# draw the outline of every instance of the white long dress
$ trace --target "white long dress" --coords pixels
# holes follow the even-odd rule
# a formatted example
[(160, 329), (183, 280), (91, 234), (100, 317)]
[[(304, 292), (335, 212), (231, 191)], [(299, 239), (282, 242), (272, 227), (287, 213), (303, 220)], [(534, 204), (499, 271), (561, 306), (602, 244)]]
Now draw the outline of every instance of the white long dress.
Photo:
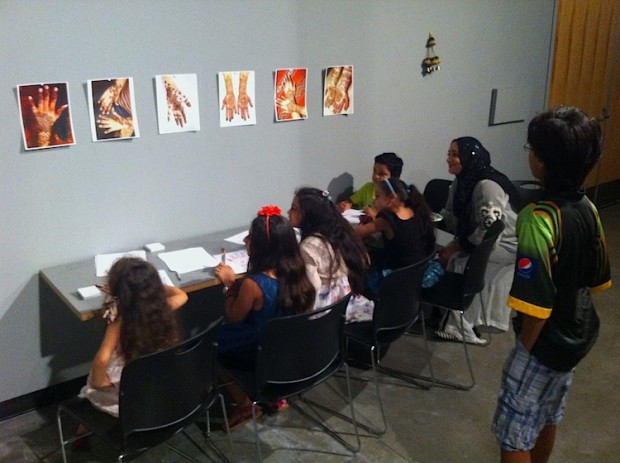
[(106, 372), (112, 384), (110, 387), (103, 389), (96, 389), (91, 386), (91, 375), (89, 374), (86, 385), (81, 389), (80, 396), (88, 399), (94, 407), (113, 416), (118, 417), (119, 413), (119, 388), (121, 376), (125, 363), (124, 359), (117, 348), (113, 353), (107, 368)]
[[(476, 218), (477, 227), (469, 237), (471, 244), (480, 244), (486, 231), (495, 220), (501, 219), (505, 223), (505, 228), (498, 240), (490, 256), (485, 275), (485, 286), (479, 297), (475, 297), (470, 307), (464, 314), (464, 326), (466, 339), (475, 340), (474, 327), (485, 325), (504, 331), (508, 330), (510, 321), (511, 311), (506, 303), (512, 283), (517, 245), (517, 239), (515, 229), (517, 214), (509, 203), (509, 198), (500, 185), (491, 180), (484, 179), (478, 182), (474, 188), (472, 196), (473, 208)], [(455, 184), (453, 182), (446, 207), (441, 211), (450, 232), (456, 230), (456, 219), (452, 212), (452, 202)], [(462, 251), (452, 256), (447, 270), (462, 273), (470, 256), (467, 252)], [(460, 326), (460, 318), (451, 312), (444, 330), (453, 333)]]

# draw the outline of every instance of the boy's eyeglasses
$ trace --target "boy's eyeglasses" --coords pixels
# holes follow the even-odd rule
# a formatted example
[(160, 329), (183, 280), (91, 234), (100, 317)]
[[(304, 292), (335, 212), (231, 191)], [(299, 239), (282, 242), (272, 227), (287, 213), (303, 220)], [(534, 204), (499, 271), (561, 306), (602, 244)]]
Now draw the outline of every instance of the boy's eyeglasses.
[(527, 143), (523, 145), (523, 148), (525, 152), (528, 152), (532, 150), (532, 146), (528, 143)]

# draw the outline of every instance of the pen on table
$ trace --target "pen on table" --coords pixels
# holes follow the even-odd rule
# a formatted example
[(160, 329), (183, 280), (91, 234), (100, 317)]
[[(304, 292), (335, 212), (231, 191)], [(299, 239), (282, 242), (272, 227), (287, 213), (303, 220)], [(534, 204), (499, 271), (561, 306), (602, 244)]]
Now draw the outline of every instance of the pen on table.
[(222, 264), (226, 264), (226, 250), (225, 248), (221, 248), (221, 262)]

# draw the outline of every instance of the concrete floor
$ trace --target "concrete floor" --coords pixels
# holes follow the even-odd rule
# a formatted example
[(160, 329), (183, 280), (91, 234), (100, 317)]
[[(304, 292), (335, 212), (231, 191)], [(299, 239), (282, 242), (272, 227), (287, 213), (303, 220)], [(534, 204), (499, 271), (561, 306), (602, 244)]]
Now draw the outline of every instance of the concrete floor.
[[(412, 463), (461, 462), (491, 463), (499, 461), (499, 449), (490, 430), (499, 384), (502, 364), (513, 343), (513, 335), (509, 333), (493, 334), (490, 346), (470, 348), (477, 384), (468, 392), (436, 387), (426, 390), (404, 386), (400, 382), (383, 377), (381, 386), (388, 422), (388, 431), (380, 438), (364, 435), (360, 452), (353, 456), (332, 439), (313, 429), (292, 408), (260, 419), (260, 436), (265, 462), (299, 462), (408, 462)], [(612, 259), (612, 276), (616, 286), (594, 297), (602, 325), (599, 340), (593, 350), (579, 366), (569, 395), (566, 417), (559, 427), (557, 442), (550, 461), (567, 463), (600, 462), (620, 462), (620, 430), (616, 421), (620, 411), (620, 394), (616, 392), (620, 379), (620, 351), (616, 335), (620, 330), (619, 290), (620, 274), (620, 204), (600, 210)], [(55, 407), (50, 407), (0, 422), (0, 462), (61, 462), (55, 419)], [(414, 371), (427, 370), (421, 336), (405, 336), (395, 343), (384, 360), (384, 364)], [(435, 374), (464, 377), (466, 371), (461, 346), (455, 343), (431, 341), (430, 346)], [(378, 423), (378, 407), (371, 382), (353, 381), (354, 401), (358, 418)], [(234, 460), (241, 462), (256, 461), (251, 424), (233, 433), (236, 453)], [(113, 457), (104, 445), (94, 440), (91, 452), (70, 451), (69, 458), (71, 462), (89, 462), (112, 461)], [(310, 395), (317, 400), (326, 401), (339, 410), (347, 410), (333, 393), (343, 385), (342, 380), (334, 380), (327, 385), (323, 385)], [(141, 462), (171, 462), (184, 461), (163, 445), (135, 460)], [(171, 442), (203, 461), (209, 461), (186, 442), (180, 435)], [(223, 431), (214, 431), (213, 438), (221, 449), (233, 460)], [(327, 416), (329, 423), (348, 433), (351, 427)], [(352, 373), (368, 378), (370, 373), (352, 369)], [(194, 427), (190, 433), (199, 440), (200, 432)], [(353, 443), (351, 434), (344, 438)]]

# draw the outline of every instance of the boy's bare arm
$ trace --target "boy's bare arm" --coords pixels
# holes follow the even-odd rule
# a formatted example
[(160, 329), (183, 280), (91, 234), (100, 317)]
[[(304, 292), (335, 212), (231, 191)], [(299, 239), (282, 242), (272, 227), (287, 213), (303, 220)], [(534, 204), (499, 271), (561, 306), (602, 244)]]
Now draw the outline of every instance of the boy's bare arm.
[(528, 315), (524, 315), (522, 329), (519, 338), (522, 343), (527, 350), (531, 351), (539, 336), (547, 320), (538, 318)]

